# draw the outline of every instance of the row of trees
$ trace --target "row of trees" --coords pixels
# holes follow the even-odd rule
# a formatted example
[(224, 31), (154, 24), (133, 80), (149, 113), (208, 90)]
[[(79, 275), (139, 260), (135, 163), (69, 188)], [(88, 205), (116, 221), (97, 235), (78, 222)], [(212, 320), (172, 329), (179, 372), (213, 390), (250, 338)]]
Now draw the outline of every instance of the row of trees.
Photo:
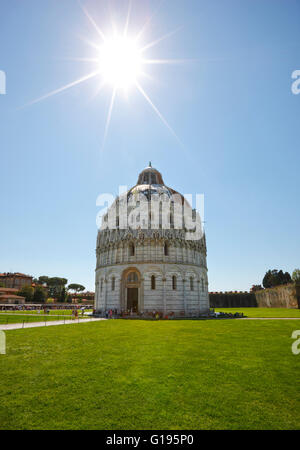
[[(262, 283), (264, 288), (269, 288), (281, 285), (287, 284), (292, 282), (292, 281), (296, 283), (300, 282), (300, 269), (295, 269), (292, 275), (292, 277), (289, 272), (284, 272), (281, 270), (268, 270), (265, 275)], [(256, 289), (262, 286), (253, 286), (252, 290), (258, 290)]]
[(64, 278), (56, 277), (41, 276), (38, 278), (34, 278), (33, 281), (34, 286), (25, 286), (17, 293), (22, 296), (26, 298), (26, 302), (39, 303), (44, 303), (48, 297), (52, 298), (59, 302), (72, 302), (72, 296), (69, 292), (78, 293), (84, 291), (85, 287), (82, 285), (74, 283), (70, 284), (67, 287), (68, 280)]

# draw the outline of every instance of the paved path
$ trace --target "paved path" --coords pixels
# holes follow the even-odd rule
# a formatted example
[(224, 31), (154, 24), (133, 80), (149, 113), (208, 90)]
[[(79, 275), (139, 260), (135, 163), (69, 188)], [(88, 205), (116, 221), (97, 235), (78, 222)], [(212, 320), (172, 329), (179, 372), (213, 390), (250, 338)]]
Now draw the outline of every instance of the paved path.
[(242, 318), (238, 318), (238, 320), (300, 320), (300, 317), (296, 318), (297, 317), (286, 318), (288, 317), (273, 317), (275, 318), (269, 317), (264, 318), (262, 317), (246, 317)]
[(74, 324), (90, 322), (105, 320), (107, 320), (108, 319), (100, 318), (90, 318), (88, 319), (70, 320), (64, 320), (52, 321), (44, 322), (46, 321), (40, 322), (32, 322), (18, 323), (6, 324), (0, 325), (0, 330), (6, 331), (5, 330), (25, 329), (29, 328), (51, 326), (55, 325)]

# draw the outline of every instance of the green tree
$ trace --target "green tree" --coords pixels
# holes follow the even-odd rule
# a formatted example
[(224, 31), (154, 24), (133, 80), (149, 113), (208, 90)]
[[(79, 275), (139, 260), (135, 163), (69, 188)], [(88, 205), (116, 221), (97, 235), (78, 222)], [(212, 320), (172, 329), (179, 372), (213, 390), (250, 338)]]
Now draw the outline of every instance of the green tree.
[(268, 270), (265, 275), (263, 279), (263, 287), (268, 288), (272, 287), (289, 283), (292, 281), (290, 274), (286, 271), (284, 274), (282, 270)]
[(254, 292), (260, 290), (261, 290), (264, 288), (260, 285), (252, 285), (252, 288), (251, 286), (250, 292)]
[(33, 300), (34, 292), (34, 288), (30, 286), (25, 286), (18, 291), (18, 295), (25, 297), (25, 301), (29, 303), (31, 303)]
[(68, 286), (68, 290), (71, 290), (77, 293), (81, 292), (85, 290), (85, 287), (82, 285), (73, 283)]
[(44, 287), (38, 286), (37, 286), (34, 291), (33, 298), (33, 302), (36, 303), (43, 303), (45, 302), (47, 297), (47, 293), (45, 289), (42, 288)]
[(60, 302), (66, 302), (67, 298), (67, 293), (65, 288), (64, 286), (61, 290), (58, 300)]
[(38, 283), (43, 285), (44, 284), (48, 285), (48, 283), (49, 277), (47, 276), (40, 276), (38, 279)]
[(296, 269), (293, 271), (292, 278), (292, 279), (295, 283), (300, 282), (300, 269)]
[(66, 284), (67, 284), (68, 280), (64, 278), (54, 277), (50, 278), (48, 278), (47, 283), (46, 281), (48, 287), (49, 295), (54, 298), (59, 299), (61, 295), (61, 293)]

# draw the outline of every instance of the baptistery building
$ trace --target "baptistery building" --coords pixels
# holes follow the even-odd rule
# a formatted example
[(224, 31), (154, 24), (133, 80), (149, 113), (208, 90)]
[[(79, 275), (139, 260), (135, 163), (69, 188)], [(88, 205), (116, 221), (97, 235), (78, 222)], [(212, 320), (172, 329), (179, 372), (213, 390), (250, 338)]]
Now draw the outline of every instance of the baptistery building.
[(117, 197), (102, 217), (101, 225), (98, 231), (96, 253), (97, 260), (96, 269), (95, 304), (96, 313), (104, 315), (111, 308), (116, 314), (145, 316), (157, 313), (162, 317), (196, 317), (208, 313), (209, 309), (208, 283), (206, 257), (207, 253), (205, 236), (199, 214), (179, 192), (165, 185), (161, 173), (150, 165), (139, 174), (137, 184), (126, 192)]

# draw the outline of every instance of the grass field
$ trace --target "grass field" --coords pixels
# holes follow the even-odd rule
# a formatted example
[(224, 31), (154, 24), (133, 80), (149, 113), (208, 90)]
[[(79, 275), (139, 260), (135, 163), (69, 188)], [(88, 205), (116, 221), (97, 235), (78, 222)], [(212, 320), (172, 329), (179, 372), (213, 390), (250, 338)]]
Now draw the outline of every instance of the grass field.
[[(32, 315), (33, 314), (44, 314), (44, 310), (18, 310), (14, 311), (6, 310), (4, 311), (0, 311), (0, 315), (1, 314), (5, 313), (26, 315), (28, 314)], [(50, 310), (48, 315), (72, 315), (72, 310), (70, 309), (66, 309), (62, 310)], [(85, 312), (92, 312), (92, 309), (86, 309)], [(81, 314), (81, 310), (79, 309), (78, 311), (80, 315)]]
[(181, 321), (135, 321), (112, 320), (93, 323), (44, 328), (7, 331), (7, 355), (0, 355), (0, 429), (300, 429), (300, 357), (291, 353), (291, 333), (300, 326), (297, 321), (245, 321), (241, 320)]
[(244, 315), (248, 317), (275, 318), (281, 317), (282, 318), (300, 318), (300, 309), (276, 308), (260, 308), (251, 307), (247, 308), (215, 308), (215, 312), (222, 312), (233, 313), (237, 312), (244, 313)]
[[(3, 324), (23, 323), (40, 322), (46, 322), (60, 320), (67, 320), (76, 319), (70, 315), (56, 315), (58, 316), (50, 315), (45, 315), (41, 314), (37, 315), (32, 315), (26, 314), (28, 315), (16, 314), (6, 314), (0, 313), (0, 325)], [(82, 317), (80, 313), (77, 319), (83, 320), (87, 318), (88, 317)]]
[[(42, 310), (40, 314), (39, 312), (34, 310), (29, 311), (0, 311), (0, 324), (24, 323), (38, 322), (58, 320), (68, 320), (72, 319), (72, 310), (54, 310), (45, 315)], [(84, 319), (88, 316), (82, 316), (80, 309), (78, 312), (78, 316), (79, 320)], [(88, 312), (89, 310), (84, 311)]]

